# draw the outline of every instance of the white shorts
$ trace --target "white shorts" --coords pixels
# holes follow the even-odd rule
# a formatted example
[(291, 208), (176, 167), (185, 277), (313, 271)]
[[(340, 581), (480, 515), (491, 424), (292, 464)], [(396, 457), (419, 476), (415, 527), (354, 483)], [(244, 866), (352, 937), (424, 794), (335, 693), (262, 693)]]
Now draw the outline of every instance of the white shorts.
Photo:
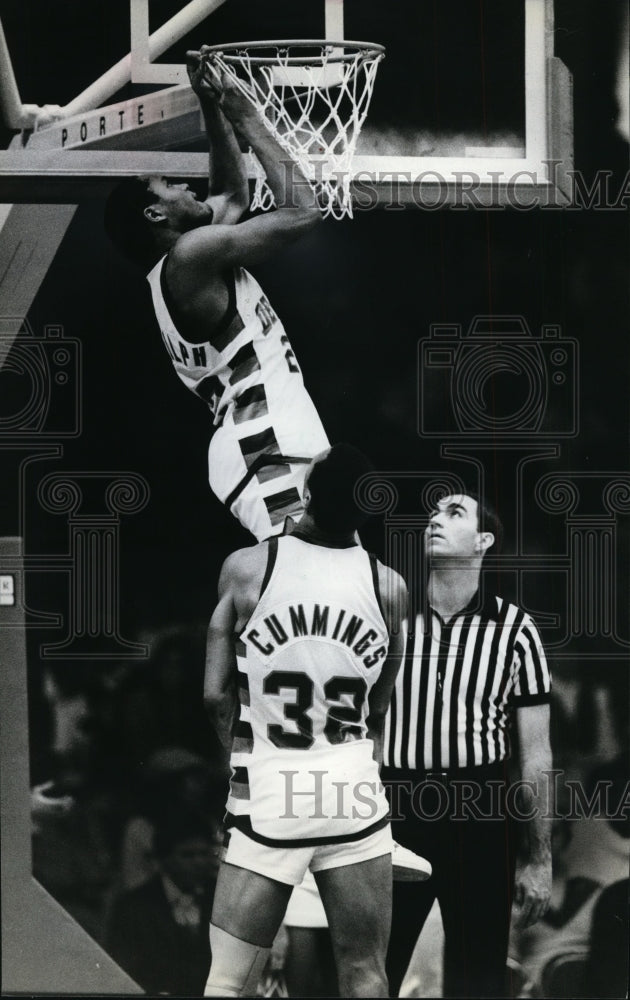
[(227, 863), (252, 871), (285, 884), (296, 886), (301, 883), (307, 871), (316, 872), (358, 863), (391, 854), (392, 838), (389, 823), (381, 829), (359, 840), (339, 843), (305, 847), (270, 847), (259, 843), (235, 828), (230, 831), (229, 843), (223, 860)]
[[(265, 383), (266, 411), (263, 416), (234, 420), (234, 414), (242, 411), (232, 409), (215, 431), (209, 445), (209, 481), (211, 489), (222, 503), (226, 503), (242, 525), (260, 541), (283, 531), (286, 516), (290, 514), (297, 522), (303, 513), (304, 480), (310, 459), (329, 447), (328, 439), (316, 409), (300, 378), (293, 383), (282, 382), (278, 387)], [(305, 462), (262, 464), (232, 502), (230, 497), (248, 473), (253, 463), (269, 455), (305, 458)]]
[(293, 889), (285, 914), (284, 923), (288, 926), (310, 928), (326, 928), (328, 924), (325, 912), (314, 877), (309, 869), (305, 874), (303, 881)]

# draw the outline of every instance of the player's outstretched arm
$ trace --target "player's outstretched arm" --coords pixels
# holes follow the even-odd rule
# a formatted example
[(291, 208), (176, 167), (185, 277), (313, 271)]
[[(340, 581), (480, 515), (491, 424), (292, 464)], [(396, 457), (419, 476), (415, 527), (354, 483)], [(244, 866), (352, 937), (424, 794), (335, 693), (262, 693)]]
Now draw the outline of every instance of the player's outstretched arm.
[(403, 578), (393, 570), (379, 563), (378, 567), (379, 585), (385, 618), (389, 633), (389, 644), (388, 653), (380, 674), (371, 691), (369, 701), (368, 732), (374, 743), (374, 756), (380, 766), (383, 759), (383, 736), (385, 720), (391, 699), (396, 678), (404, 657), (408, 627), (408, 591)]
[(238, 222), (249, 206), (249, 190), (247, 174), (242, 153), (230, 122), (226, 119), (219, 105), (220, 94), (205, 75), (202, 59), (208, 47), (204, 45), (201, 50), (187, 52), (187, 69), (192, 88), (199, 99), (209, 143), (208, 195), (205, 201), (212, 205), (215, 223), (232, 224)]
[(231, 749), (233, 725), (237, 706), (236, 663), (233, 641), (234, 630), (237, 618), (237, 613), (234, 597), (234, 585), (236, 581), (235, 554), (232, 554), (225, 562), (222, 568), (219, 581), (219, 600), (210, 620), (207, 637), (204, 685), (204, 705), (222, 744), (229, 753)]
[(220, 99), (221, 108), (236, 130), (249, 143), (263, 166), (277, 205), (279, 209), (287, 207), (299, 211), (313, 212), (317, 219), (320, 215), (314, 191), (298, 165), (287, 153), (267, 128), (257, 110), (226, 75), (221, 76), (222, 93)]
[(255, 110), (232, 82), (224, 77), (221, 83), (220, 107), (235, 127), (254, 148), (264, 167), (279, 208), (236, 225), (211, 224), (190, 230), (180, 237), (171, 254), (172, 265), (188, 270), (192, 285), (207, 278), (210, 273), (218, 273), (228, 266), (248, 266), (266, 258), (270, 254), (302, 236), (322, 220), (312, 189), (293, 161), (286, 163), (287, 155), (266, 129)]

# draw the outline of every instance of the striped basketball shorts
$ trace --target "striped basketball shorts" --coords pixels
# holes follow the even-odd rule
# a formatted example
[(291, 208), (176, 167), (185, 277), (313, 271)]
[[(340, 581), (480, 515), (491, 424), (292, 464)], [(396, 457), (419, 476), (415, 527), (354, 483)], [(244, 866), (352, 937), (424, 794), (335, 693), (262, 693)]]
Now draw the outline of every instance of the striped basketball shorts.
[(209, 484), (216, 496), (259, 541), (282, 532), (287, 515), (298, 521), (303, 512), (304, 479), (311, 459), (330, 445), (316, 409), (300, 377), (288, 383), (284, 380), (275, 387), (273, 381), (264, 387), (265, 403), (263, 415), (257, 415), (256, 392), (262, 387), (254, 386), (245, 391), (247, 398), (236, 403), (226, 415), (222, 424), (215, 431), (209, 446)]

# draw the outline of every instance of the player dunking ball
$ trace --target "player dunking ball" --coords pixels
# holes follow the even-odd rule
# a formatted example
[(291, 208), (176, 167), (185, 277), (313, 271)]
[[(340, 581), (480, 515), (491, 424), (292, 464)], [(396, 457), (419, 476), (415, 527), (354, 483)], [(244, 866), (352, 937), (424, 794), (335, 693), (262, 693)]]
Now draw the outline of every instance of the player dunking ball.
[(227, 806), (229, 842), (217, 883), (210, 933), (212, 963), (205, 996), (251, 996), (293, 889), (309, 869), (314, 873), (328, 918), (342, 997), (387, 996), (384, 962), (391, 917), (392, 867), (388, 807), (378, 778), (383, 723), (404, 648), (408, 595), (402, 578), (369, 555), (355, 540), (364, 516), (354, 501), (355, 482), (372, 467), (361, 453), (347, 445), (337, 445), (314, 460), (306, 480), (306, 513), (291, 533), (233, 553), (224, 563), (219, 584), (219, 602), (209, 625), (205, 693), (207, 707), (226, 748), (230, 749), (233, 774)]
[[(204, 75), (202, 51), (188, 53), (188, 68), (192, 86), (199, 99), (210, 144), (208, 196), (201, 202), (186, 184), (173, 183), (161, 175), (124, 180), (111, 194), (104, 219), (109, 236), (126, 255), (147, 267), (154, 307), (164, 343), (181, 381), (209, 405), (215, 427), (209, 450), (209, 483), (215, 494), (260, 541), (282, 530), (287, 516), (301, 517), (304, 476), (309, 460), (329, 444), (281, 322), (247, 268), (311, 230), (322, 218), (310, 186), (265, 127), (254, 108), (229, 80)], [(248, 183), (235, 131), (256, 151), (278, 206), (276, 211), (241, 221), (249, 203)]]

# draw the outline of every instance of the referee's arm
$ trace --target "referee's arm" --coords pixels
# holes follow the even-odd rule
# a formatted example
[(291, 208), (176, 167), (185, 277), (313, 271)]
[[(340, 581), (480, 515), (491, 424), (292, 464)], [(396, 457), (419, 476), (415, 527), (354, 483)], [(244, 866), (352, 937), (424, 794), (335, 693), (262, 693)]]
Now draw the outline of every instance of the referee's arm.
[(553, 808), (553, 785), (548, 776), (552, 768), (552, 756), (549, 735), (550, 709), (548, 703), (517, 707), (516, 715), (520, 753), (521, 776), (524, 783), (529, 783), (531, 794), (527, 796), (530, 816), (527, 823), (526, 840), (526, 856), (522, 864), (517, 868), (514, 897), (519, 910), (518, 921), (521, 927), (530, 926), (544, 915), (549, 905), (552, 882), (551, 831)]

